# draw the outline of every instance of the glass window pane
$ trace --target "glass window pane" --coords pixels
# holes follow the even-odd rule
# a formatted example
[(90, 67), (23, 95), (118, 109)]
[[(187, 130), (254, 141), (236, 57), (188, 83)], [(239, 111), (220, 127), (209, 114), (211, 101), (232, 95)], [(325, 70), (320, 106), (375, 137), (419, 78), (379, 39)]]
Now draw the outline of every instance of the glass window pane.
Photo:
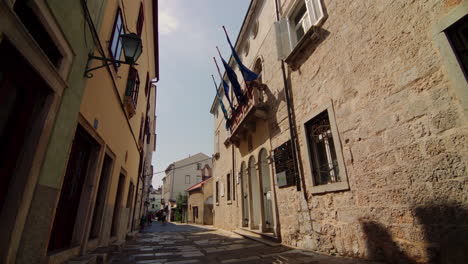
[(298, 10), (293, 20), (295, 25), (299, 24), (300, 21), (304, 16), (307, 12), (307, 7), (306, 9), (305, 1), (300, 8)]

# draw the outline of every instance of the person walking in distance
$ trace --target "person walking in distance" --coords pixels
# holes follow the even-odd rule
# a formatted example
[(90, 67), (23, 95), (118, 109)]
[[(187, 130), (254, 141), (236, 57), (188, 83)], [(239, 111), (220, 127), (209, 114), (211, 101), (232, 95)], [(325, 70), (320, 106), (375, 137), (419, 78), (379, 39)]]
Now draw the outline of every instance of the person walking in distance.
[(163, 226), (166, 222), (166, 220), (167, 214), (166, 209), (164, 209), (162, 213), (162, 218), (161, 216), (162, 220), (162, 221)]

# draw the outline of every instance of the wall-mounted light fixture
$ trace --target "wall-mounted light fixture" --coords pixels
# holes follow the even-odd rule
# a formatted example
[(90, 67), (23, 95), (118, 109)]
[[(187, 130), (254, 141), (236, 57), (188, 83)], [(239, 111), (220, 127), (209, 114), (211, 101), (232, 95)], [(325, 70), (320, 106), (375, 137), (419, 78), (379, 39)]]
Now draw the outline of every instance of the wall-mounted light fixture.
[[(122, 64), (136, 65), (136, 62), (140, 56), (143, 48), (141, 38), (137, 34), (133, 33), (128, 34), (122, 34), (120, 37), (122, 42), (122, 46), (124, 53), (125, 61), (117, 60), (103, 57), (99, 57), (92, 55), (94, 54), (89, 54), (88, 59), (87, 66), (85, 72), (85, 77), (92, 78), (93, 74), (89, 72), (117, 63)], [(89, 64), (93, 59), (100, 60), (106, 62), (103, 65), (91, 68), (89, 68)]]

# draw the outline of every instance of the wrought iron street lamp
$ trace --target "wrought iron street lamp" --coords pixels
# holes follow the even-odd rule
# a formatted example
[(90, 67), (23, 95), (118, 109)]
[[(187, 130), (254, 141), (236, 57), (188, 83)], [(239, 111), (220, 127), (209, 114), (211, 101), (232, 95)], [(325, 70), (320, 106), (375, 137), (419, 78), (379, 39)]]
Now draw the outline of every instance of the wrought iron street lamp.
[(125, 56), (125, 61), (129, 64), (135, 64), (136, 60), (139, 58), (142, 52), (142, 44), (141, 39), (138, 35), (134, 33), (129, 33), (131, 34), (127, 34), (121, 35), (122, 42), (124, 54)]
[[(121, 64), (136, 65), (136, 62), (140, 56), (143, 50), (141, 38), (137, 34), (133, 33), (125, 34), (120, 35), (122, 43), (122, 48), (124, 52), (125, 61), (95, 56), (91, 54), (88, 55), (88, 59), (87, 66), (85, 72), (85, 76), (88, 78), (92, 78), (93, 74), (89, 72), (108, 66), (112, 64), (117, 64), (115, 63)], [(90, 62), (95, 59), (105, 62), (104, 64), (96, 67), (90, 68), (89, 67)]]

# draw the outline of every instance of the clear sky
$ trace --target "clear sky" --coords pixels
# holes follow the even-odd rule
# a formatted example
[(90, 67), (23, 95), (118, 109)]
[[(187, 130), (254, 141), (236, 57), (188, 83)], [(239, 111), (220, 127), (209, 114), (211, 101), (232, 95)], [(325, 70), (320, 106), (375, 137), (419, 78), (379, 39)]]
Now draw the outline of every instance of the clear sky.
[[(204, 153), (210, 157), (213, 152), (213, 117), (209, 111), (214, 98), (215, 92), (211, 74), (215, 76), (218, 85), (219, 79), (212, 57), (217, 55), (216, 47), (218, 45), (226, 61), (230, 58), (230, 51), (221, 26), (225, 25), (233, 43), (237, 37), (249, 4), (250, 0), (159, 0), (160, 80), (157, 84), (157, 104), (156, 109), (157, 121), (156, 126), (157, 140), (156, 151), (153, 155), (154, 172), (163, 171), (170, 163), (200, 152)], [(162, 184), (163, 173), (153, 175), (153, 186), (157, 187)]]

